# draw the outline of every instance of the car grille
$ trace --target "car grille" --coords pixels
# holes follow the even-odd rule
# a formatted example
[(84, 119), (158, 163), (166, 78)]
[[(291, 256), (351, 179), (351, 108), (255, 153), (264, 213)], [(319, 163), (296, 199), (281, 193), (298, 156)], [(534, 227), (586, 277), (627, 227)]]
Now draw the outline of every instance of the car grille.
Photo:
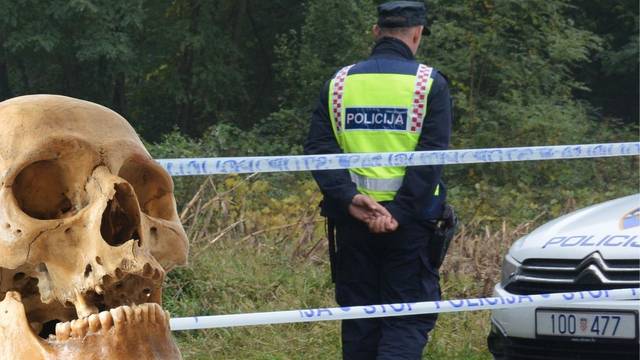
[(513, 294), (524, 295), (573, 291), (605, 290), (640, 287), (640, 259), (634, 260), (605, 260), (599, 252), (595, 252), (582, 260), (544, 259), (528, 259), (524, 261), (517, 273), (505, 287), (507, 291)]

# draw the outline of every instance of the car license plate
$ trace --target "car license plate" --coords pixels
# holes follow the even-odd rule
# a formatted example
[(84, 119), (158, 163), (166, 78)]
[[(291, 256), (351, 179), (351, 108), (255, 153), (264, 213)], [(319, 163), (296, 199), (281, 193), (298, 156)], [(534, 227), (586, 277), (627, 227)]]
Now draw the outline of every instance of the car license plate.
[(577, 337), (624, 339), (635, 339), (637, 336), (637, 314), (632, 312), (586, 311), (575, 311), (555, 309), (536, 310), (536, 334), (539, 336), (554, 336)]

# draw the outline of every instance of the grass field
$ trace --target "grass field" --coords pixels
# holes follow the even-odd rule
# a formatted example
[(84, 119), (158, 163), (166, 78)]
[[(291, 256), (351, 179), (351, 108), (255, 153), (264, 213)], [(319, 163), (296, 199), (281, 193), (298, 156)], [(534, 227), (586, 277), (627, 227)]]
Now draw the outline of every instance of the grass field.
[[(328, 264), (312, 262), (294, 263), (279, 247), (266, 244), (257, 248), (239, 247), (229, 243), (200, 256), (189, 268), (176, 271), (167, 290), (165, 304), (173, 316), (200, 314), (226, 314), (244, 312), (269, 311), (334, 306), (333, 292), (328, 273)], [(338, 359), (340, 352), (339, 322), (269, 326), (185, 332), (176, 334), (184, 359)], [(425, 355), (424, 359), (490, 359), (484, 342), (489, 326), (488, 312), (469, 313), (441, 315)], [(476, 286), (468, 281), (457, 280), (454, 287), (465, 292)]]
[[(333, 296), (333, 285), (330, 280), (326, 238), (323, 219), (319, 216), (317, 205), (319, 197), (314, 183), (307, 181), (295, 184), (296, 192), (285, 191), (272, 186), (273, 182), (250, 178), (231, 177), (215, 182), (210, 178), (204, 181), (189, 201), (184, 201), (180, 215), (190, 240), (190, 264), (169, 274), (164, 296), (164, 306), (174, 316), (209, 315), (288, 310), (336, 306)], [(337, 321), (324, 323), (283, 325), (183, 332), (175, 334), (184, 359), (340, 359), (340, 325)], [(515, 227), (505, 223), (489, 226), (471, 220), (463, 224), (455, 238), (441, 272), (441, 284), (444, 300), (488, 296), (499, 279), (502, 259), (510, 245), (534, 225), (528, 222)], [(489, 313), (485, 311), (440, 315), (423, 359), (491, 359), (485, 341), (490, 327)]]

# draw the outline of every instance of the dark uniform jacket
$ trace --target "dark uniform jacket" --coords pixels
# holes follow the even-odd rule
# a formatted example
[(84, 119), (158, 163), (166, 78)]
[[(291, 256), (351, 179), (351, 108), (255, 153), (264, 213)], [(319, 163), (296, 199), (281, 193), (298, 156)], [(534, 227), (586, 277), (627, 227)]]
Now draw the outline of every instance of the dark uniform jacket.
[[(442, 208), (446, 195), (446, 190), (441, 180), (442, 166), (408, 167), (403, 184), (393, 201), (382, 203), (401, 225), (409, 222), (438, 218), (441, 214)], [(427, 101), (428, 110), (416, 151), (447, 150), (449, 143), (453, 118), (452, 113), (452, 104), (447, 80), (439, 71), (433, 71), (434, 82)], [(394, 38), (385, 37), (377, 42), (370, 57), (366, 60), (357, 64), (350, 70), (349, 74), (377, 73), (416, 74), (419, 65), (408, 46), (401, 41)], [(354, 197), (358, 192), (356, 186), (351, 180), (348, 170), (313, 171), (314, 177), (324, 196), (322, 205), (323, 215), (338, 221), (348, 216), (348, 207)], [(319, 102), (312, 116), (310, 131), (304, 147), (305, 154), (312, 155), (342, 153), (333, 133), (329, 112), (329, 82), (327, 82), (320, 96)], [(438, 184), (441, 184), (441, 196), (436, 198), (433, 194)]]

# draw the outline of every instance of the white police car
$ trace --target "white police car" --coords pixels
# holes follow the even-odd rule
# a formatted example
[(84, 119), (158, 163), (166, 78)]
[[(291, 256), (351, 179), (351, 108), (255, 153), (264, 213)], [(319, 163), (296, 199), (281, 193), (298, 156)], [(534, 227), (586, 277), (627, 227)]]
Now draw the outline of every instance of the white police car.
[[(495, 287), (494, 296), (502, 296), (612, 289), (640, 287), (640, 193), (583, 209), (549, 222), (516, 242), (507, 254), (503, 265), (501, 282)], [(497, 310), (492, 312), (492, 328), (488, 338), (488, 346), (495, 359), (639, 359), (639, 321), (640, 301), (606, 301), (595, 303), (576, 303), (564, 306), (542, 307), (508, 310)]]

